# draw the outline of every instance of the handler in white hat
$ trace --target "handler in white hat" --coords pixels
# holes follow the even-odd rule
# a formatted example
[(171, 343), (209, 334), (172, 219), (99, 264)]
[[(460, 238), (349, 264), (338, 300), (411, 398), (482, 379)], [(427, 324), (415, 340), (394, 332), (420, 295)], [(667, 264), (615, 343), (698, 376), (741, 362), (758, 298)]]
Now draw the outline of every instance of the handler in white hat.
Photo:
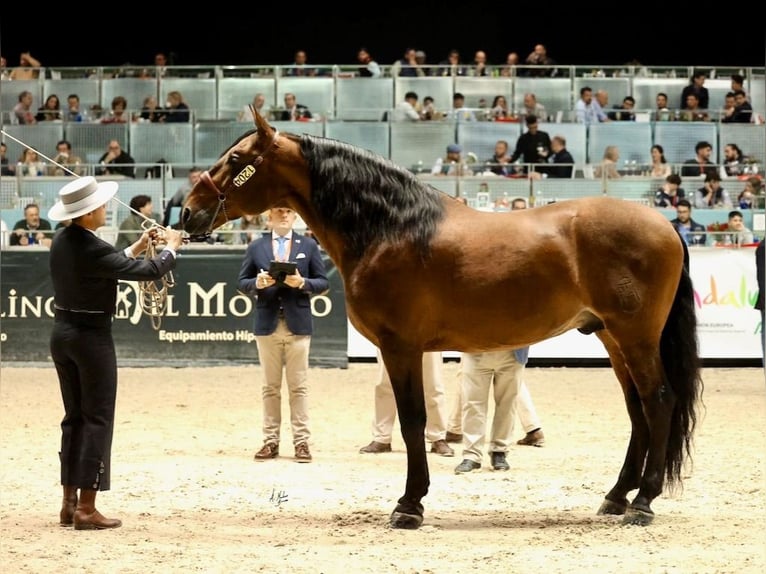
[(50, 340), (50, 351), (58, 376), (65, 414), (61, 423), (60, 478), (64, 490), (59, 523), (80, 530), (117, 528), (122, 521), (105, 517), (94, 508), (97, 491), (110, 489), (110, 462), (117, 383), (117, 363), (111, 328), (116, 301), (118, 279), (145, 281), (160, 279), (176, 266), (176, 251), (184, 244), (181, 232), (169, 229), (164, 232), (166, 247), (152, 260), (134, 258), (146, 250), (152, 240), (148, 230), (134, 244), (122, 251), (97, 236), (95, 231), (106, 223), (106, 205), (118, 190), (118, 183), (110, 181), (98, 182), (93, 176), (77, 178), (61, 188), (58, 201), (48, 212), (49, 219), (55, 221), (71, 220), (71, 224), (55, 233), (51, 247), (49, 261), (54, 293), (55, 320)]

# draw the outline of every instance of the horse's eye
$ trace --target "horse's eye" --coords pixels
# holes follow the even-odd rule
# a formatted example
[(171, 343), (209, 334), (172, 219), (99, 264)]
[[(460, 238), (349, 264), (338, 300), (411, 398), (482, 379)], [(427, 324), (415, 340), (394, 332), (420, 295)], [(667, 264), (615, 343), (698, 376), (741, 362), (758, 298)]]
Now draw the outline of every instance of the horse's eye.
[(238, 153), (234, 152), (229, 156), (227, 164), (235, 165), (241, 162), (240, 157)]

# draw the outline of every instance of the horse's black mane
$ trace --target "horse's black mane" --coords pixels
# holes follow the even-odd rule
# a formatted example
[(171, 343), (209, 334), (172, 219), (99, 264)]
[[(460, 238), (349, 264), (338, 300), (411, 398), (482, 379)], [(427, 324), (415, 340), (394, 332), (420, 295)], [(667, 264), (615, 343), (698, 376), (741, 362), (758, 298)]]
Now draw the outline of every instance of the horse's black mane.
[(312, 189), (312, 202), (323, 221), (345, 237), (347, 249), (360, 258), (367, 248), (381, 242), (411, 241), (423, 257), (428, 253), (430, 242), (443, 215), (443, 207), (440, 200), (441, 192), (420, 181), (415, 175), (377, 154), (336, 140), (304, 134), (301, 138), (301, 148), (308, 165)]

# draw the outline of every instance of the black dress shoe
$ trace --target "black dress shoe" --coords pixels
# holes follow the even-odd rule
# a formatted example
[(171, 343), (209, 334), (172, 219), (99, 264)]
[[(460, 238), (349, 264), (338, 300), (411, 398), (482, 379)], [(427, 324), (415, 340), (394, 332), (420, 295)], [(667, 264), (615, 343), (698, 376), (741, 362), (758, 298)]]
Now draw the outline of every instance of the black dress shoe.
[(264, 444), (262, 448), (253, 456), (256, 461), (261, 461), (278, 457), (279, 451), (279, 447), (277, 443), (269, 442)]
[(468, 459), (464, 459), (454, 470), (455, 474), (468, 473), (481, 467), (481, 464), (477, 462)]
[(506, 452), (491, 452), (491, 463), (494, 470), (502, 471), (506, 471), (510, 469), (510, 467), (506, 459)]
[(379, 442), (373, 440), (373, 441), (364, 447), (360, 448), (359, 452), (364, 454), (365, 453), (374, 453), (374, 454), (390, 452), (392, 451), (391, 445), (389, 442), (388, 444)]

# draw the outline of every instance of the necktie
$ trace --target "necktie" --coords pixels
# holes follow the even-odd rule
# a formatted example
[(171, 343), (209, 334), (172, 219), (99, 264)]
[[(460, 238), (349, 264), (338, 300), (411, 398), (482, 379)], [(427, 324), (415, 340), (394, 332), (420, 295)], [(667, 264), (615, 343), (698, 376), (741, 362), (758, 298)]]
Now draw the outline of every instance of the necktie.
[(277, 259), (280, 261), (285, 261), (286, 257), (286, 245), (287, 237), (277, 237), (278, 244), (277, 253)]

